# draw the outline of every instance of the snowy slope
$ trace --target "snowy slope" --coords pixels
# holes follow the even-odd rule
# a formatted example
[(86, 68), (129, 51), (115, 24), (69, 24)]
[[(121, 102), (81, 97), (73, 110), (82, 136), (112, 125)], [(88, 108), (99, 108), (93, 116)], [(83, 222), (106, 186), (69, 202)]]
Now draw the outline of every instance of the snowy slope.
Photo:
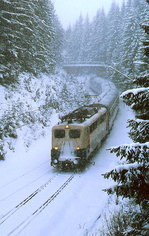
[[(99, 222), (100, 216), (106, 206), (108, 199), (107, 194), (101, 190), (113, 183), (108, 180), (104, 180), (101, 174), (106, 172), (107, 170), (116, 166), (118, 161), (114, 154), (109, 154), (109, 152), (105, 149), (123, 143), (129, 143), (131, 142), (128, 137), (126, 127), (126, 120), (132, 116), (131, 110), (122, 104), (121, 105), (117, 118), (111, 132), (90, 165), (81, 173), (66, 173), (58, 172), (50, 166), (50, 143), (51, 127), (47, 128), (45, 137), (41, 138), (32, 144), (28, 152), (22, 149), (21, 139), (17, 144), (15, 153), (9, 152), (8, 157), (4, 162), (0, 162), (0, 193), (0, 236), (13, 235), (23, 236), (30, 235), (38, 236), (42, 235), (51, 236), (58, 236), (63, 235), (67, 236), (71, 235), (78, 236), (84, 235), (88, 231), (90, 235), (95, 232)], [(53, 115), (51, 126), (57, 122), (57, 116)]]
[(1, 108), (0, 117), (0, 159), (6, 159), (8, 149), (15, 150), (16, 143), (21, 136), (25, 145), (27, 149), (33, 141), (43, 135), (45, 131), (45, 127), (50, 125), (51, 116), (54, 110), (63, 113), (68, 113), (69, 111), (82, 105), (85, 103), (88, 103), (89, 99), (86, 95), (86, 89), (84, 81), (78, 80), (76, 84), (77, 77), (68, 75), (63, 71), (59, 71), (52, 75), (45, 74), (41, 74), (38, 78), (26, 73), (21, 74), (19, 77), (19, 83), (12, 87), (4, 88), (0, 85), (0, 110)]

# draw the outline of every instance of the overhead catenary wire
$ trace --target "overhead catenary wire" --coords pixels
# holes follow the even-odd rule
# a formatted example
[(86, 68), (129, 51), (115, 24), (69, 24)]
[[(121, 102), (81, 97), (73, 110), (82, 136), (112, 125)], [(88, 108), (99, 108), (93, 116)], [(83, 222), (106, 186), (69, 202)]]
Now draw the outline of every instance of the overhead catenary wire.
[(130, 79), (130, 77), (129, 77), (114, 67), (112, 66), (105, 66), (112, 69), (116, 71), (128, 79)]

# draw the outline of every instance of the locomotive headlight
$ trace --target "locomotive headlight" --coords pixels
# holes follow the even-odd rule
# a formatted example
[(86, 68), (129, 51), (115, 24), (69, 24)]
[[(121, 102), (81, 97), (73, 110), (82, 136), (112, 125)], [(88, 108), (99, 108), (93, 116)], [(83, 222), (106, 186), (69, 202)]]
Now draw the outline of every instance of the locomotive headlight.
[(80, 150), (80, 146), (78, 146), (77, 145), (76, 150)]
[(66, 125), (65, 128), (68, 129), (70, 128), (69, 125)]
[(59, 148), (60, 147), (56, 146), (55, 145), (54, 150), (59, 150)]

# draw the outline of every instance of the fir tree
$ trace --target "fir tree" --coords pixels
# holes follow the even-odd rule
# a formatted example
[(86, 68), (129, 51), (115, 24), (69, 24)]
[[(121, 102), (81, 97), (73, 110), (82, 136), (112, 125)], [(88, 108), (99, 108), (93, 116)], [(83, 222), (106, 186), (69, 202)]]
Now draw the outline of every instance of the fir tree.
[(0, 72), (0, 84), (7, 84), (12, 83), (17, 77), (19, 73), (24, 72), (28, 72), (32, 73), (37, 74), (41, 72), (52, 72), (56, 64), (56, 53), (60, 53), (57, 51), (53, 51), (53, 44), (57, 41), (56, 36), (56, 31), (55, 26), (53, 20), (55, 16), (53, 6), (51, 1), (45, 0), (38, 0), (40, 1), (32, 0), (30, 1), (26, 0), (22, 0), (18, 1), (14, 0), (0, 0), (1, 13), (0, 18), (1, 23), (0, 28), (0, 34), (1, 32), (0, 41), (1, 46), (0, 53), (0, 59), (1, 63)]
[(80, 62), (81, 60), (81, 52), (82, 48), (83, 32), (83, 18), (81, 14), (79, 18), (73, 27), (72, 29), (70, 39), (71, 37), (71, 44), (69, 49), (70, 51), (71, 58), (71, 62)]
[(121, 25), (123, 21), (119, 7), (114, 3), (113, 3), (110, 10), (108, 14), (108, 36), (107, 40), (108, 44), (107, 53), (107, 63), (111, 65), (113, 64), (116, 66), (117, 63), (118, 65), (120, 61), (119, 60), (120, 45), (121, 39)]
[(63, 51), (63, 56), (64, 60), (66, 63), (70, 63), (72, 60), (72, 29), (70, 25), (66, 31), (65, 30), (64, 36)]
[(62, 61), (63, 61), (62, 54), (63, 43), (64, 37), (64, 31), (59, 21), (57, 16), (55, 14), (53, 17), (53, 22), (55, 30), (55, 34), (54, 39), (51, 44), (51, 51), (53, 52), (56, 63), (56, 65), (61, 65)]
[[(128, 121), (130, 129), (129, 135), (134, 142), (130, 145), (123, 145), (116, 147), (110, 148), (110, 152), (113, 152), (122, 159), (125, 159), (125, 164), (122, 165), (104, 174), (104, 178), (112, 178), (117, 184), (113, 187), (105, 190), (110, 194), (115, 193), (119, 196), (127, 198), (133, 199), (135, 204), (139, 204), (141, 210), (140, 217), (144, 218), (143, 223), (137, 230), (137, 234), (135, 228), (138, 222), (134, 222), (133, 228), (130, 235), (146, 235), (146, 230), (142, 227), (148, 223), (148, 219), (147, 206), (149, 199), (149, 175), (148, 177), (149, 169), (149, 115), (148, 111), (149, 103), (149, 99), (148, 76), (135, 78), (134, 82), (139, 85), (143, 86), (141, 88), (137, 88), (124, 92), (121, 96), (126, 104), (130, 106), (134, 110), (136, 115), (136, 119)], [(138, 214), (136, 211), (136, 215)]]
[(107, 22), (104, 10), (98, 10), (96, 15), (93, 21), (92, 26), (93, 30), (92, 31), (91, 48), (90, 52), (91, 56), (93, 62), (102, 63), (106, 63), (107, 59), (107, 45), (108, 41), (107, 36)]
[(82, 37), (82, 44), (80, 50), (79, 60), (83, 62), (90, 62), (91, 60), (91, 54), (90, 56), (91, 48), (91, 36), (92, 38), (91, 23), (90, 25), (88, 14), (85, 19), (83, 24)]

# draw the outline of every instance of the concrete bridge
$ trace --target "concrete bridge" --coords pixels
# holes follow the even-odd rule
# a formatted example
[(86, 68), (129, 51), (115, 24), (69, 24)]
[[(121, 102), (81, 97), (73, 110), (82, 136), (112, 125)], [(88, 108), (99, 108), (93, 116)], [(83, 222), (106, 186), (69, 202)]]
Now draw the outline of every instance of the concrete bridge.
[(106, 77), (106, 68), (108, 68), (108, 66), (104, 64), (92, 63), (71, 63), (69, 64), (65, 64), (64, 63), (63, 68), (67, 73), (79, 75), (84, 74), (91, 74), (93, 73), (97, 75), (98, 76)]
[(95, 74), (100, 77), (107, 78), (108, 78), (108, 75), (107, 70), (111, 70), (116, 72), (120, 74), (125, 77), (125, 78), (130, 79), (128, 76), (123, 73), (112, 66), (110, 65), (94, 63), (72, 63), (68, 64), (64, 64), (63, 67), (63, 68), (67, 73), (79, 75), (86, 74)]

